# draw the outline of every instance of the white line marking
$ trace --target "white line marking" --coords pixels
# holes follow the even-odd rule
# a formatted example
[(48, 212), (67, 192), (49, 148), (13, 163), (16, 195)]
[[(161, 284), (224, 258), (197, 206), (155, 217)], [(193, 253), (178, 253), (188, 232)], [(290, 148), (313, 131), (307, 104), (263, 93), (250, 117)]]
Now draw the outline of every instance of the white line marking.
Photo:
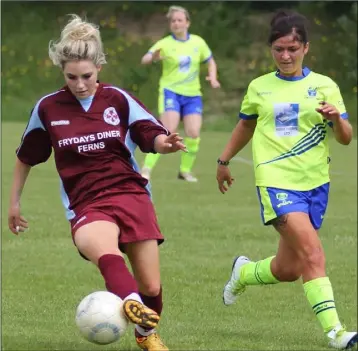
[(232, 160), (236, 161), (250, 165), (254, 164), (253, 163), (252, 161), (242, 157), (238, 156), (237, 156), (232, 159)]

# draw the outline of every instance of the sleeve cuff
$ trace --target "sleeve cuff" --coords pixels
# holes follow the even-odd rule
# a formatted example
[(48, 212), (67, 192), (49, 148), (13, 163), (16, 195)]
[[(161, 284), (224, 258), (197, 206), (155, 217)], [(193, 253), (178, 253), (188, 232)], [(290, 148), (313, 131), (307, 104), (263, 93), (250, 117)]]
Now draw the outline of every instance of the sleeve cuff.
[(213, 56), (211, 53), (210, 56), (201, 62), (203, 63), (207, 63)]
[(238, 117), (245, 120), (253, 120), (258, 118), (258, 115), (256, 114), (248, 115), (240, 112)]
[[(347, 112), (345, 112), (340, 115), (342, 119), (343, 119), (347, 120), (349, 116)], [(333, 123), (332, 121), (328, 121), (327, 123), (329, 127), (333, 128)]]

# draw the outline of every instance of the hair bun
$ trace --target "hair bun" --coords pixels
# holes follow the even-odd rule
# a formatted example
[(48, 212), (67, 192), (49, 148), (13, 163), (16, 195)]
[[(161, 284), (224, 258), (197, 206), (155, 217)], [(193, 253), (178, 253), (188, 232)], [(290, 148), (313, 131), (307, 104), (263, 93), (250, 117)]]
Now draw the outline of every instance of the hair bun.
[(306, 29), (308, 23), (306, 18), (302, 15), (292, 10), (280, 9), (273, 16), (270, 23), (271, 27), (268, 43), (271, 45), (277, 39), (290, 34), (295, 34), (295, 39), (303, 42), (304, 43), (308, 43), (307, 27)]
[(278, 10), (274, 15), (270, 23), (271, 27), (275, 27), (278, 23), (285, 20), (286, 22), (292, 21), (296, 23), (299, 23), (305, 26), (307, 25), (307, 21), (305, 17), (302, 15), (296, 12), (295, 11), (282, 9), (283, 10)]
[(54, 64), (63, 67), (66, 62), (72, 60), (91, 60), (96, 65), (105, 64), (106, 62), (101, 37), (98, 26), (81, 19), (78, 15), (72, 14), (67, 25), (62, 29), (60, 40), (56, 41), (50, 41), (49, 46), (49, 56)]
[(81, 40), (86, 41), (91, 39), (95, 33), (95, 30), (88, 26), (84, 25), (80, 27), (69, 33), (68, 34), (68, 38), (72, 40)]
[(290, 17), (294, 15), (295, 14), (291, 11), (287, 10), (280, 10), (276, 12), (272, 19), (270, 23), (271, 27), (274, 27), (277, 23), (278, 22), (284, 19), (288, 19)]

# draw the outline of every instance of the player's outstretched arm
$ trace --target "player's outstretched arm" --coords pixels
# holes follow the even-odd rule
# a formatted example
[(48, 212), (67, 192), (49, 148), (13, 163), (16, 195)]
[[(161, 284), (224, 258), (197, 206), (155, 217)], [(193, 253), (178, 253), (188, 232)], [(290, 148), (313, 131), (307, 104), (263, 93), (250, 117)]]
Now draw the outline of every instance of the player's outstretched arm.
[(161, 134), (156, 137), (154, 143), (154, 150), (158, 153), (164, 154), (178, 152), (176, 151), (182, 150), (180, 151), (188, 152), (185, 145), (182, 142), (183, 138), (178, 135), (180, 134), (176, 133), (173, 133), (168, 136), (164, 134)]
[(15, 165), (12, 186), (10, 196), (10, 202), (8, 216), (8, 224), (9, 228), (14, 234), (18, 234), (20, 232), (24, 232), (28, 227), (28, 223), (25, 218), (21, 216), (20, 205), (20, 200), (22, 192), (28, 176), (31, 169), (31, 166), (24, 163), (17, 159)]
[(153, 52), (149, 52), (144, 55), (141, 60), (141, 64), (145, 64), (144, 65), (159, 61), (165, 59), (160, 54), (161, 49), (158, 49)]

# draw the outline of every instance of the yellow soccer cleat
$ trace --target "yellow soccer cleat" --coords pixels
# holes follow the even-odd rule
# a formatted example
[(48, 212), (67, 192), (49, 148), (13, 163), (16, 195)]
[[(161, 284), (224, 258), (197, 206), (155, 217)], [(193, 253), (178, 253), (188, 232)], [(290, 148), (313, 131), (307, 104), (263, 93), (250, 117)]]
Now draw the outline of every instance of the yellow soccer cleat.
[(160, 319), (159, 315), (154, 311), (138, 301), (130, 299), (124, 301), (123, 305), (123, 309), (125, 314), (129, 321), (142, 327), (146, 329), (151, 329), (156, 327)]
[(136, 337), (136, 341), (138, 345), (142, 350), (149, 351), (169, 351), (169, 350), (165, 344), (164, 346), (164, 344), (157, 333), (154, 333), (147, 336)]

